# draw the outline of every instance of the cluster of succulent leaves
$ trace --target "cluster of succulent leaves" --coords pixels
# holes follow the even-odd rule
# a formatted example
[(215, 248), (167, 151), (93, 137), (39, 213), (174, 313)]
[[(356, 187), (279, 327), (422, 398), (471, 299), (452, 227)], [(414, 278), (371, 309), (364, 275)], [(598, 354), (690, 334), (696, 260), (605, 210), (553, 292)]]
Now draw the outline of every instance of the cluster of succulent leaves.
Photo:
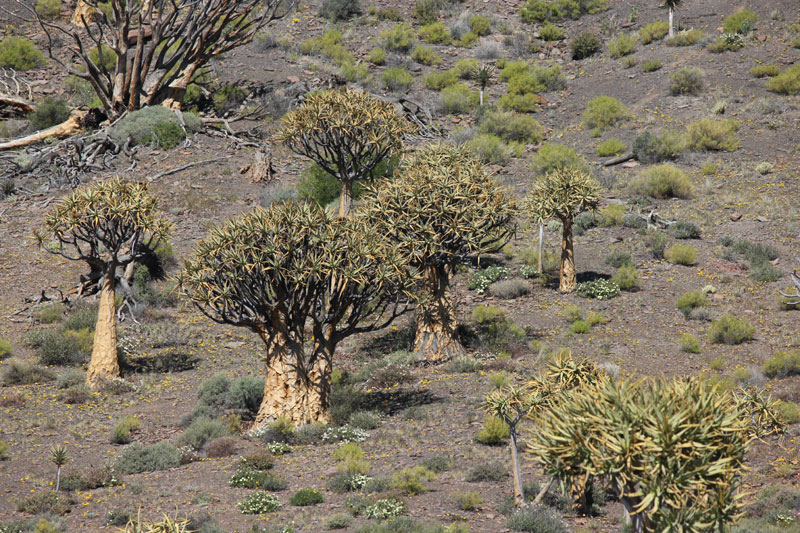
[(526, 199), (527, 209), (536, 220), (548, 219), (555, 216), (562, 220), (572, 220), (583, 211), (595, 209), (600, 199), (600, 184), (587, 172), (577, 167), (565, 167), (548, 172), (534, 183)]

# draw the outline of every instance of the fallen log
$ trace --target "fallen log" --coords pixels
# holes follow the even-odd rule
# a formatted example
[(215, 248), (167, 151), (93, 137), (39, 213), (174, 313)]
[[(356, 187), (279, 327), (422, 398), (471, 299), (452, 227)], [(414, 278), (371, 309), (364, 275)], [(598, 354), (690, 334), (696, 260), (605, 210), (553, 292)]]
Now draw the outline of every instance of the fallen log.
[(0, 151), (8, 150), (28, 146), (43, 141), (48, 138), (53, 137), (61, 139), (73, 136), (83, 131), (84, 127), (84, 122), (89, 114), (89, 111), (79, 109), (72, 112), (68, 120), (59, 124), (27, 136), (8, 141), (4, 143), (0, 143)]
[(615, 165), (626, 162), (632, 159), (634, 159), (634, 155), (632, 154), (625, 154), (611, 159), (601, 163), (601, 166), (606, 167)]
[(33, 104), (25, 99), (14, 95), (4, 93), (0, 93), (0, 107), (7, 106), (16, 108), (19, 113), (27, 114), (34, 110)]

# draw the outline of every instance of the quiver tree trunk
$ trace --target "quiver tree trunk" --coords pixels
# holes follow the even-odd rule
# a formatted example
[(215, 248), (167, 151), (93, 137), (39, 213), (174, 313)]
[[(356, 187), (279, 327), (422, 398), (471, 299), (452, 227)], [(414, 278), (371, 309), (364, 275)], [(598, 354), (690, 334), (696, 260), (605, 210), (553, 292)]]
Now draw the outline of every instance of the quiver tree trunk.
[(352, 205), (353, 189), (353, 181), (342, 181), (342, 183), (339, 201), (339, 217), (345, 218), (349, 213)]
[(302, 343), (273, 342), (268, 347), (268, 360), (264, 394), (253, 428), (260, 429), (282, 417), (290, 421), (296, 426), (317, 422), (324, 423), (330, 422), (328, 413), (331, 373), (331, 359), (327, 349), (317, 347), (314, 361), (309, 365), (305, 364), (306, 358)]
[(674, 24), (673, 20), (674, 16), (674, 12), (672, 7), (669, 7), (668, 9), (669, 15), (668, 13), (669, 19), (669, 32), (668, 36), (671, 38), (674, 37)]
[(516, 427), (510, 425), (510, 442), (512, 461), (512, 471), (514, 487), (514, 506), (520, 506), (523, 504), (525, 499), (524, 496), (522, 478), (518, 449)]
[(97, 388), (102, 385), (104, 381), (119, 377), (120, 370), (117, 353), (116, 309), (115, 300), (115, 269), (112, 265), (108, 270), (103, 282), (91, 357), (86, 378), (86, 384), (91, 388)]
[(565, 293), (574, 291), (576, 287), (576, 274), (574, 262), (572, 220), (571, 218), (562, 219), (563, 226), (562, 235), (561, 263), (560, 265), (560, 283), (559, 290)]
[(443, 362), (464, 354), (464, 349), (459, 341), (457, 333), (457, 323), (449, 285), (449, 267), (430, 266), (425, 268), (424, 277), (424, 297), (417, 309), (416, 322), (416, 333), (414, 345), (414, 350), (417, 360), (433, 363)]

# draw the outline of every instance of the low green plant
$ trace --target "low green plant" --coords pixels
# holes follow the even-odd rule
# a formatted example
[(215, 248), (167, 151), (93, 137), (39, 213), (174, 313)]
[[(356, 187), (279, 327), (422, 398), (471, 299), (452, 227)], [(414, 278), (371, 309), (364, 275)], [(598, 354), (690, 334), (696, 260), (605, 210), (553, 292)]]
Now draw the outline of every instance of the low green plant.
[(355, 62), (355, 58), (346, 48), (343, 43), (343, 37), (342, 32), (336, 29), (332, 29), (319, 36), (308, 39), (304, 41), (300, 44), (300, 50), (303, 54), (310, 55), (321, 55), (329, 58), (336, 64), (340, 66), (346, 62)]
[[(115, 124), (110, 130), (111, 137), (118, 143), (123, 145), (130, 139), (134, 145), (155, 143), (165, 149), (171, 148), (187, 137), (175, 112), (159, 105), (155, 105), (131, 112)], [(192, 133), (202, 130), (202, 120), (192, 113), (183, 113), (182, 116), (187, 132)]]
[(24, 499), (18, 501), (16, 507), (18, 512), (37, 515), (44, 514), (56, 515), (60, 516), (68, 513), (70, 509), (71, 499), (67, 496), (54, 491), (44, 490), (32, 494)]
[(680, 338), (679, 343), (680, 347), (683, 352), (696, 354), (700, 352), (700, 342), (698, 338), (693, 335), (689, 333), (683, 333)]
[(656, 22), (650, 23), (643, 27), (638, 31), (642, 44), (646, 44), (663, 39), (668, 34), (669, 28), (668, 22), (664, 21), (658, 21)]
[(386, 69), (383, 73), (381, 78), (385, 87), (392, 91), (403, 91), (409, 89), (413, 83), (413, 76), (404, 67), (392, 67)]
[(685, 30), (678, 32), (671, 38), (667, 39), (666, 44), (669, 46), (683, 47), (684, 46), (691, 46), (702, 40), (705, 36), (701, 30), (693, 29)]
[(389, 50), (401, 52), (407, 52), (411, 47), (413, 41), (416, 37), (414, 30), (407, 24), (403, 22), (395, 25), (391, 28), (379, 33), (385, 48)]
[(778, 351), (768, 360), (764, 364), (764, 374), (771, 378), (779, 377), (782, 378), (800, 374), (800, 351), (795, 350), (791, 351)]
[(55, 378), (54, 374), (45, 368), (15, 358), (11, 358), (4, 362), (0, 371), (0, 381), (5, 385), (24, 385), (50, 381)]
[(766, 85), (767, 89), (772, 92), (785, 95), (795, 95), (800, 94), (800, 64), (796, 64), (786, 68), (779, 74), (768, 81)]
[(607, 96), (596, 96), (589, 101), (582, 117), (582, 124), (588, 129), (592, 130), (593, 134), (597, 135), (601, 132), (611, 128), (627, 120), (631, 117), (630, 111), (620, 101), (613, 97)]
[(374, 519), (380, 521), (399, 516), (405, 511), (405, 504), (402, 502), (393, 498), (388, 498), (384, 499), (380, 499), (371, 504), (365, 506), (363, 510), (364, 516), (369, 519)]
[(540, 175), (546, 174), (558, 169), (571, 167), (578, 168), (583, 168), (587, 165), (583, 159), (574, 148), (565, 145), (544, 143), (533, 158), (531, 166), (536, 173)]
[(470, 482), (479, 482), (490, 481), (494, 482), (501, 481), (508, 477), (509, 473), (505, 464), (496, 460), (490, 460), (478, 463), (469, 469), (465, 477), (465, 481)]
[(352, 519), (350, 515), (344, 512), (340, 512), (332, 515), (328, 517), (325, 521), (324, 526), (326, 530), (332, 530), (345, 529), (349, 527), (352, 521)]
[(628, 55), (634, 52), (636, 43), (636, 36), (622, 33), (608, 42), (610, 56), (617, 59)]
[(596, 154), (600, 157), (609, 157), (621, 155), (627, 149), (627, 145), (622, 141), (613, 137), (607, 139), (596, 146)]
[(757, 14), (751, 10), (747, 9), (742, 9), (726, 17), (723, 23), (723, 31), (727, 33), (732, 33), (744, 35), (749, 33), (753, 30), (758, 18)]
[(708, 335), (711, 342), (716, 344), (737, 345), (752, 340), (755, 333), (755, 327), (750, 322), (745, 319), (739, 319), (730, 314), (726, 314), (712, 322)]
[(451, 69), (444, 71), (434, 71), (429, 73), (424, 76), (423, 81), (426, 87), (430, 89), (440, 91), (445, 88), (458, 83), (459, 77), (455, 69)]
[(8, 358), (13, 355), (13, 348), (10, 342), (0, 337), (0, 362)]
[(449, 31), (443, 23), (439, 22), (433, 22), (435, 23), (425, 24), (419, 28), (418, 35), (421, 40), (430, 44), (450, 44), (452, 39)]
[(390, 484), (391, 488), (398, 490), (407, 495), (416, 495), (427, 491), (425, 483), (435, 479), (435, 474), (423, 466), (417, 466), (404, 468), (404, 469), (393, 473)]
[(59, 15), (64, 6), (61, 0), (37, 0), (35, 8), (37, 13), (44, 19), (54, 19)]
[[(507, 268), (496, 265), (492, 265), (474, 273), (468, 285), (468, 289), (476, 291), (479, 294), (483, 294), (491, 284), (503, 279), (507, 279), (509, 272)], [(489, 321), (496, 318), (493, 314), (493, 310), (485, 311), (486, 306), (478, 306), (473, 312), (473, 317), (479, 322)], [(488, 306), (500, 311), (501, 316), (502, 311), (492, 306)]]
[(415, 0), (412, 12), (412, 16), (421, 23), (426, 24), (435, 22), (439, 17), (441, 8), (445, 5), (444, 0)]
[(42, 130), (61, 123), (67, 120), (70, 114), (69, 108), (64, 100), (48, 96), (37, 104), (35, 110), (28, 115), (31, 126), (37, 130)]
[(620, 294), (620, 288), (615, 282), (601, 278), (594, 281), (585, 282), (578, 285), (576, 290), (576, 294), (581, 297), (602, 300), (614, 298)]
[(479, 41), (479, 37), (475, 32), (470, 31), (463, 34), (460, 39), (455, 40), (453, 43), (454, 46), (464, 48), (468, 48), (474, 46)]
[(546, 41), (556, 41), (564, 39), (566, 32), (561, 28), (549, 22), (539, 29), (540, 38)]
[(221, 420), (208, 418), (204, 417), (200, 417), (193, 420), (184, 432), (179, 439), (180, 444), (191, 447), (195, 450), (200, 450), (206, 442), (221, 437), (231, 435), (227, 424)]
[(631, 183), (631, 189), (637, 193), (656, 198), (669, 198), (673, 197), (682, 198), (689, 198), (692, 194), (692, 186), (689, 176), (678, 168), (668, 164), (662, 164), (650, 168), (640, 174), (640, 176)]
[(726, 151), (731, 152), (736, 150), (740, 147), (740, 142), (736, 135), (738, 128), (738, 122), (733, 119), (716, 120), (712, 119), (703, 119), (690, 123), (687, 127), (688, 146), (693, 149), (701, 151)]
[(701, 93), (704, 87), (703, 74), (700, 70), (694, 67), (684, 67), (669, 76), (670, 83), (669, 85), (670, 91), (673, 96), (682, 95), (697, 95)]
[(523, 155), (523, 146), (515, 142), (507, 143), (502, 139), (495, 135), (487, 133), (482, 133), (477, 135), (470, 140), (466, 144), (470, 151), (478, 157), (483, 163), (505, 165), (513, 157), (519, 157)]
[(569, 331), (572, 334), (585, 334), (589, 333), (590, 329), (590, 325), (586, 321), (582, 320), (577, 320), (571, 324)]
[(461, 83), (457, 83), (446, 87), (441, 91), (441, 96), (442, 106), (447, 113), (460, 114), (469, 112), (475, 108), (479, 102), (479, 96), (478, 92), (471, 89), (468, 85)]
[(627, 264), (620, 267), (615, 274), (611, 277), (611, 281), (617, 284), (622, 291), (633, 291), (637, 289), (639, 285), (639, 279), (638, 281), (639, 274), (635, 266), (631, 264)]
[(128, 444), (131, 438), (131, 434), (139, 429), (141, 424), (139, 419), (134, 416), (127, 416), (117, 421), (117, 423), (113, 426), (109, 439), (110, 437), (111, 442), (117, 444)]
[(181, 464), (181, 451), (169, 442), (161, 442), (154, 444), (145, 446), (138, 443), (132, 443), (125, 447), (117, 456), (115, 463), (115, 469), (120, 472), (126, 474), (132, 474), (169, 469), (177, 467)]
[(532, 117), (522, 114), (506, 111), (489, 111), (483, 115), (479, 127), (479, 132), (495, 135), (508, 142), (516, 142), (530, 144), (539, 144), (543, 138), (544, 130), (542, 125)]
[(632, 147), (633, 156), (639, 161), (646, 164), (655, 163), (675, 158), (679, 152), (683, 150), (685, 146), (685, 140), (683, 136), (677, 133), (666, 131), (658, 133), (654, 133), (647, 131), (635, 137)]
[(508, 519), (506, 524), (509, 529), (516, 531), (538, 533), (568, 533), (568, 529), (566, 525), (555, 510), (545, 505), (524, 506), (513, 513)]
[(483, 445), (495, 446), (503, 444), (510, 434), (509, 426), (500, 418), (492, 416), (486, 416), (483, 427), (475, 437), (475, 441)]
[(599, 52), (602, 46), (602, 42), (599, 36), (591, 32), (583, 32), (573, 39), (570, 43), (570, 49), (572, 60), (581, 60), (592, 56)]
[(697, 225), (691, 222), (680, 220), (673, 224), (669, 228), (669, 230), (676, 239), (699, 239), (701, 235), (701, 230)]
[(9, 450), (10, 452), (10, 446), (6, 441), (2, 440), (0, 440), (0, 461), (4, 461), (9, 459), (10, 457)]
[(323, 0), (322, 4), (319, 11), (320, 16), (334, 22), (344, 21), (362, 13), (362, 9), (360, 0)]
[(452, 494), (452, 497), (459, 509), (463, 511), (478, 511), (484, 500), (477, 492), (471, 491), (460, 491)]
[(26, 71), (38, 67), (43, 66), (45, 62), (42, 52), (37, 48), (33, 42), (24, 38), (10, 35), (0, 40), (0, 68), (11, 68), (20, 71)]
[(383, 65), (386, 60), (386, 53), (384, 49), (380, 47), (375, 47), (370, 50), (366, 57), (367, 61), (375, 65)]
[(476, 15), (469, 18), (468, 24), (472, 32), (473, 32), (479, 36), (483, 36), (489, 34), (491, 30), (491, 21), (489, 18), (482, 15)]
[(232, 476), (229, 482), (230, 486), (239, 488), (258, 489), (266, 491), (281, 491), (286, 489), (288, 485), (284, 479), (280, 476), (271, 471), (263, 470), (256, 470), (247, 465), (242, 465)]
[(237, 508), (244, 514), (264, 514), (277, 511), (282, 505), (275, 495), (259, 491), (251, 493), (245, 497), (245, 499), (237, 503)]
[(642, 67), (643, 71), (647, 73), (656, 71), (661, 69), (663, 64), (658, 60), (648, 60), (642, 63)]
[(708, 305), (708, 301), (705, 295), (700, 290), (695, 290), (686, 292), (680, 295), (676, 301), (676, 305), (681, 312), (688, 318), (693, 309)]
[(322, 494), (316, 489), (301, 489), (294, 493), (289, 499), (289, 503), (294, 506), (308, 506), (323, 503), (324, 499)]
[(736, 33), (725, 33), (708, 44), (705, 48), (713, 53), (721, 53), (729, 51), (735, 51), (741, 49), (745, 44), (742, 36)]
[(349, 62), (345, 62), (340, 69), (340, 75), (352, 83), (357, 83), (367, 79), (369, 76), (369, 71), (367, 66), (361, 63), (356, 64)]
[(789, 401), (777, 400), (775, 406), (778, 416), (782, 422), (788, 425), (791, 425), (800, 423), (800, 406), (793, 402)]
[(411, 53), (411, 58), (418, 63), (428, 66), (437, 65), (442, 62), (442, 57), (436, 53), (434, 49), (428, 46), (423, 45), (419, 45), (415, 47)]
[(689, 266), (696, 264), (697, 254), (697, 249), (690, 245), (676, 243), (665, 249), (664, 256), (669, 262), (680, 265)]

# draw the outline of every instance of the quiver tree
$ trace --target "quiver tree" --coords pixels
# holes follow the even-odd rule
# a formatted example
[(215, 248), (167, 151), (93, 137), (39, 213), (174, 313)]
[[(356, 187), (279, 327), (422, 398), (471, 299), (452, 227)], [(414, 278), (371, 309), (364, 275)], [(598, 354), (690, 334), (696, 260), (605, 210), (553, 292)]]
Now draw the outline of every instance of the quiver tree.
[(46, 215), (43, 229), (37, 233), (38, 242), (49, 252), (73, 260), (86, 262), (95, 274), (102, 276), (102, 288), (92, 352), (86, 378), (87, 385), (95, 389), (105, 380), (118, 377), (120, 373), (117, 351), (115, 292), (118, 280), (118, 269), (123, 272), (127, 265), (142, 258), (157, 247), (167, 236), (170, 224), (157, 214), (157, 199), (147, 193), (146, 184), (127, 182), (116, 177), (88, 187), (77, 190), (58, 201), (53, 209)]
[(669, 38), (674, 37), (674, 12), (676, 8), (681, 4), (681, 0), (664, 0), (663, 7), (667, 7), (668, 11), (669, 27), (668, 34)]
[(784, 301), (787, 305), (792, 306), (800, 305), (800, 271), (795, 270), (791, 275), (791, 280), (795, 287), (787, 289), (787, 292), (779, 291), (781, 295), (785, 300)]
[[(270, 22), (288, 15), (294, 4), (293, 0), (133, 0), (80, 0), (74, 17), (79, 28), (66, 26), (39, 16), (32, 7), (25, 7), (33, 14), (48, 37), (48, 53), (67, 73), (89, 81), (108, 116), (113, 119), (125, 111), (132, 111), (144, 106), (161, 104), (179, 109), (187, 87), (193, 76), (213, 58), (247, 43)], [(66, 49), (70, 57), (66, 60), (56, 53), (55, 46), (62, 36), (74, 44)]]
[(382, 233), (398, 244), (423, 276), (421, 296), (417, 312), (414, 351), (418, 359), (430, 362), (441, 362), (464, 353), (457, 336), (457, 323), (450, 290), (450, 280), (457, 264), (467, 262), (471, 256), (497, 250), (511, 238), (515, 229), (516, 209), (513, 196), (488, 175), (481, 163), (462, 146), (434, 144), (422, 149), (398, 169), (394, 178), (369, 189), (363, 208), (365, 214)]
[(416, 127), (397, 111), (394, 105), (376, 98), (363, 91), (345, 87), (340, 89), (320, 92), (308, 95), (302, 106), (284, 115), (278, 139), (292, 151), (311, 159), (323, 169), (341, 182), (341, 190), (339, 202), (339, 216), (344, 217), (349, 213), (352, 201), (354, 182), (360, 180), (370, 181), (374, 171), (383, 161), (401, 153), (404, 137), (416, 132)]
[(741, 480), (745, 456), (754, 438), (782, 431), (779, 419), (774, 414), (774, 403), (757, 393), (739, 396), (726, 393), (697, 379), (668, 381), (613, 379), (603, 375), (599, 380), (585, 383), (551, 400), (548, 409), (539, 411), (533, 422), (539, 426), (529, 442), (529, 450), (548, 473), (576, 493), (585, 493), (591, 480), (603, 480), (617, 496), (631, 518), (634, 533), (726, 531), (725, 526), (738, 516)]
[(329, 421), (328, 409), (332, 360), (337, 344), (348, 336), (384, 327), (407, 309), (412, 284), (407, 263), (396, 246), (383, 239), (361, 218), (338, 219), (314, 203), (276, 203), (266, 210), (258, 208), (212, 230), (211, 235), (197, 246), (180, 276), (181, 287), (201, 312), (217, 322), (248, 328), (258, 334), (266, 345), (265, 357), (267, 369), (264, 397), (255, 421), (256, 430), (283, 416), (296, 424)]
[(590, 174), (580, 168), (564, 167), (553, 171), (544, 175), (535, 182), (528, 194), (526, 202), (534, 222), (554, 216), (562, 221), (562, 236), (560, 276), (560, 292), (571, 292), (576, 289), (576, 274), (574, 262), (572, 225), (576, 216), (586, 210), (595, 210), (600, 200), (600, 185)]

